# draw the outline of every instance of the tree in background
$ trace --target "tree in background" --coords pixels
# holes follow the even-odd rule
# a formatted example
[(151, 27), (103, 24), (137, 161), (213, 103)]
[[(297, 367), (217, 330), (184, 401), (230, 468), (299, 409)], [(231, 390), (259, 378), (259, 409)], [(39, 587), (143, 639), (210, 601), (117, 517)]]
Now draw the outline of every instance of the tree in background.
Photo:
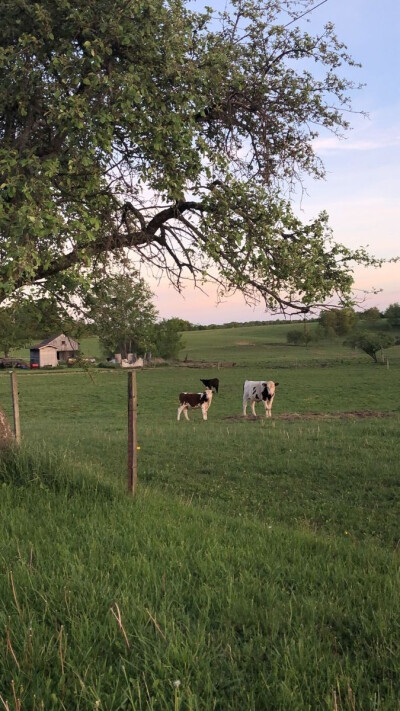
[(163, 319), (155, 325), (154, 332), (154, 348), (156, 355), (157, 355), (163, 358), (177, 358), (181, 349), (184, 348), (184, 343), (180, 331), (181, 331), (179, 322), (181, 319), (174, 318), (170, 319)]
[(384, 315), (388, 322), (391, 327), (396, 327), (400, 326), (400, 304), (396, 302), (392, 304), (388, 307), (384, 313)]
[(193, 330), (196, 328), (192, 323), (187, 320), (177, 317), (173, 317), (167, 320), (171, 328), (173, 327), (176, 331), (180, 331), (181, 332)]
[(119, 352), (125, 359), (128, 353), (135, 353), (142, 354), (153, 347), (154, 340), (154, 329), (157, 316), (157, 312), (152, 302), (152, 293), (143, 279), (135, 273), (125, 273), (107, 277), (96, 287), (94, 293), (86, 300), (89, 306), (88, 317), (95, 325), (97, 334), (107, 356)]
[(359, 319), (364, 321), (371, 322), (370, 323), (378, 321), (381, 317), (381, 313), (377, 307), (372, 307), (358, 314)]
[(251, 304), (260, 298), (270, 310), (304, 312), (334, 296), (343, 304), (351, 298), (353, 264), (381, 264), (362, 249), (352, 250), (332, 242), (326, 213), (304, 225), (293, 213), (287, 197), (304, 175), (323, 179), (325, 169), (315, 150), (318, 133), (329, 131), (341, 136), (349, 126), (350, 95), (355, 86), (347, 71), (356, 65), (329, 22), (312, 37), (306, 24), (313, 0), (233, 0), (226, 12), (194, 12), (185, 0), (87, 0), (76, 4), (62, 0), (3, 2), (0, 34), (0, 302), (27, 285), (68, 298), (77, 290), (91, 290), (98, 269), (107, 270), (116, 259), (146, 262), (163, 271), (178, 289), (188, 276), (199, 282), (215, 275), (222, 296), (239, 289)]
[(378, 362), (377, 355), (378, 351), (382, 351), (382, 361), (383, 359), (383, 349), (395, 345), (395, 339), (391, 334), (383, 333), (357, 332), (353, 334), (347, 339), (345, 340), (344, 344), (350, 347), (360, 349), (372, 358), (376, 363)]
[(356, 312), (351, 308), (347, 308), (322, 311), (319, 318), (319, 324), (325, 336), (332, 337), (345, 335), (351, 331), (357, 324), (358, 316)]

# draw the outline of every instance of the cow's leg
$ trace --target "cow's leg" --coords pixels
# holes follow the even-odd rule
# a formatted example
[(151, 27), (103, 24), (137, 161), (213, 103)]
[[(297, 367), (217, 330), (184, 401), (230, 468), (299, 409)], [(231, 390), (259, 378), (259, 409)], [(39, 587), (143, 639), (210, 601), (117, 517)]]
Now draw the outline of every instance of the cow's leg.
[(188, 415), (188, 407), (186, 406), (184, 406), (183, 412), (186, 419), (186, 420), (190, 421)]
[(181, 414), (184, 409), (184, 405), (181, 405), (178, 409), (177, 414), (177, 418), (178, 422), (180, 420), (180, 416)]
[(207, 403), (206, 403), (201, 406), (203, 420), (207, 420)]
[(249, 398), (243, 397), (243, 416), (246, 416), (247, 414), (247, 405), (248, 399)]
[(252, 400), (251, 403), (251, 407), (252, 413), (255, 417), (256, 416), (255, 405), (255, 400)]
[(265, 415), (268, 419), (269, 418), (272, 416), (272, 410), (273, 396), (270, 401), (266, 400), (264, 404), (265, 404)]

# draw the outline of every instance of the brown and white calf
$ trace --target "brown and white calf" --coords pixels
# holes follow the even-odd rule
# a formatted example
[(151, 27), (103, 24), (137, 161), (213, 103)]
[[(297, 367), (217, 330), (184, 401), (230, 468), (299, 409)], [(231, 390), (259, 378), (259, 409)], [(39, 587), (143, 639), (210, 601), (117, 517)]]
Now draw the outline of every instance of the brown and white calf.
[(246, 416), (247, 412), (247, 406), (248, 400), (250, 400), (252, 413), (255, 417), (256, 414), (255, 407), (255, 402), (263, 402), (264, 404), (266, 417), (271, 417), (271, 411), (275, 393), (275, 388), (280, 384), (273, 381), (250, 381), (246, 380), (243, 387), (243, 415)]
[(182, 411), (186, 419), (189, 420), (188, 413), (188, 408), (194, 409), (201, 408), (203, 420), (207, 420), (207, 412), (211, 404), (213, 395), (212, 390), (207, 389), (202, 393), (191, 393), (183, 392), (179, 394), (179, 398), (180, 406), (178, 407), (177, 418), (179, 422)]

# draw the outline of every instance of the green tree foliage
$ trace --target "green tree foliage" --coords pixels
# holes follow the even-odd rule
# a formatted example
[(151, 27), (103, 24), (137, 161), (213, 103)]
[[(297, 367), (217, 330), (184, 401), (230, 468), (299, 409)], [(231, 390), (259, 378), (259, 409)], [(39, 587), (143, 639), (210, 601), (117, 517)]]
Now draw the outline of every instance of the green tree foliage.
[(128, 353), (142, 354), (152, 347), (154, 339), (154, 327), (156, 322), (157, 312), (152, 302), (152, 293), (142, 278), (139, 278), (137, 274), (118, 274), (104, 279), (89, 298), (90, 306), (88, 313), (89, 319), (94, 322), (98, 336), (106, 355), (120, 353), (124, 359)]
[(50, 297), (34, 300), (14, 300), (0, 308), (0, 348), (5, 356), (9, 355), (10, 350), (29, 345), (34, 341), (41, 340), (50, 335), (61, 332), (65, 332), (70, 335), (79, 336), (79, 329), (77, 325), (63, 307), (59, 305), (56, 299)]
[(400, 326), (400, 304), (396, 302), (392, 304), (388, 307), (384, 313), (384, 315), (388, 322), (391, 327), (396, 327)]
[(353, 251), (332, 242), (326, 213), (303, 225), (293, 214), (287, 199), (288, 191), (305, 174), (321, 179), (325, 170), (314, 150), (314, 140), (321, 130), (342, 134), (348, 127), (349, 96), (354, 86), (346, 71), (355, 64), (329, 22), (312, 37), (296, 18), (312, 8), (312, 0), (232, 0), (229, 13), (194, 12), (184, 0), (88, 0), (79, 3), (67, 0), (3, 1), (0, 41), (0, 301), (28, 284), (65, 295), (93, 283), (95, 268), (107, 269), (110, 261), (134, 257), (161, 269), (179, 289), (188, 274), (200, 281), (213, 269), (223, 294), (239, 288), (248, 300), (263, 299), (269, 308), (305, 311), (334, 294), (344, 301), (350, 297), (353, 263), (378, 264), (362, 249)]
[(178, 317), (174, 317), (166, 320), (172, 329), (173, 328), (177, 331), (183, 332), (192, 330), (196, 327), (192, 323), (184, 319)]
[(303, 329), (291, 329), (287, 334), (287, 343), (293, 345), (304, 345), (308, 346), (312, 342), (318, 339), (318, 331), (311, 331), (311, 330), (308, 324), (304, 324)]
[(344, 343), (346, 345), (353, 348), (357, 348), (361, 350), (371, 357), (376, 362), (378, 362), (377, 355), (378, 352), (395, 345), (395, 339), (391, 334), (385, 333), (372, 333), (366, 331), (352, 334)]
[(163, 358), (177, 358), (181, 349), (184, 348), (184, 343), (180, 331), (180, 323), (181, 319), (174, 318), (170, 319), (164, 319), (155, 325), (154, 332), (154, 336), (155, 354)]
[(302, 330), (297, 329), (293, 330), (292, 330), (287, 333), (287, 343), (291, 345), (303, 345), (304, 343), (304, 334)]
[(62, 332), (77, 338), (81, 335), (82, 327), (54, 297), (50, 296), (33, 300), (22, 300), (19, 316), (22, 330), (29, 339), (43, 339), (48, 336)]
[(378, 321), (381, 317), (381, 313), (377, 307), (372, 307), (358, 314), (358, 319), (369, 322), (374, 322)]
[(23, 332), (20, 326), (19, 311), (15, 306), (9, 306), (0, 308), (0, 349), (4, 356), (8, 357), (12, 349), (25, 345), (26, 341), (26, 336)]
[(347, 307), (342, 309), (322, 311), (319, 318), (319, 324), (325, 336), (330, 337), (346, 335), (348, 333), (355, 327), (358, 319), (358, 314), (351, 308)]

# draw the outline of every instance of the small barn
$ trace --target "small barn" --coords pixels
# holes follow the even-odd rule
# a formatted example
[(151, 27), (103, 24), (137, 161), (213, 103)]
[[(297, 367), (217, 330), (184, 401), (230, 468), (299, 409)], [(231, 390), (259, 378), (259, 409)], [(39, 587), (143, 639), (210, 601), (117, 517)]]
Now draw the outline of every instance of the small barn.
[(75, 358), (79, 350), (79, 342), (64, 334), (52, 336), (35, 345), (30, 347), (30, 367), (56, 367), (61, 362), (65, 362), (70, 358)]

